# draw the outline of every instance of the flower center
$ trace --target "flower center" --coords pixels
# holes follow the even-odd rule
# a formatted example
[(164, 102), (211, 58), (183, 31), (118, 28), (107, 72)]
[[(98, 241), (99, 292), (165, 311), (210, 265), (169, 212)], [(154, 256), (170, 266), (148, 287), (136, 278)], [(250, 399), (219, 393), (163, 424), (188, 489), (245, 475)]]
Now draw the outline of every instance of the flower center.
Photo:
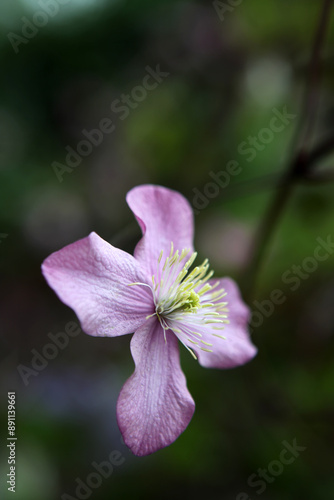
[(157, 315), (162, 316), (168, 315), (168, 311), (171, 312), (175, 311), (184, 312), (196, 312), (200, 305), (200, 298), (198, 294), (193, 290), (187, 291), (178, 291), (175, 298), (171, 301), (166, 300), (162, 300), (156, 307), (156, 311)]
[[(203, 340), (199, 340), (203, 347), (197, 343), (198, 337), (202, 337), (201, 330), (207, 331), (209, 326), (214, 330), (220, 330), (224, 327), (224, 323), (228, 323), (227, 316), (227, 303), (220, 300), (227, 294), (223, 289), (215, 290), (219, 284), (219, 280), (212, 284), (207, 283), (214, 273), (209, 270), (208, 258), (199, 266), (194, 267), (189, 273), (189, 270), (197, 256), (196, 251), (188, 257), (190, 249), (183, 249), (180, 254), (178, 250), (174, 251), (173, 242), (171, 248), (169, 255), (163, 260), (163, 251), (161, 251), (158, 260), (156, 273), (152, 277), (152, 286), (142, 283), (134, 283), (130, 285), (141, 285), (149, 287), (152, 291), (155, 308), (155, 312), (147, 317), (147, 319), (156, 315), (164, 331), (166, 341), (166, 330), (170, 329), (179, 335), (185, 336), (184, 340), (199, 346), (204, 351), (213, 352), (209, 347), (213, 345)], [(185, 346), (197, 360), (191, 349), (183, 342)], [(210, 333), (216, 337), (225, 338), (218, 334)]]
[(163, 319), (174, 318), (180, 314), (195, 313), (201, 306), (201, 296), (212, 286), (208, 285), (204, 285), (212, 275), (212, 271), (208, 273), (208, 260), (206, 259), (201, 266), (195, 268), (189, 273), (189, 269), (198, 254), (195, 252), (186, 260), (190, 251), (187, 249), (182, 250), (180, 254), (178, 250), (174, 253), (173, 243), (171, 243), (171, 248), (170, 253), (163, 262), (163, 251), (161, 251), (158, 261), (157, 272), (152, 276), (153, 292), (154, 300), (156, 307), (156, 313), (159, 319)]

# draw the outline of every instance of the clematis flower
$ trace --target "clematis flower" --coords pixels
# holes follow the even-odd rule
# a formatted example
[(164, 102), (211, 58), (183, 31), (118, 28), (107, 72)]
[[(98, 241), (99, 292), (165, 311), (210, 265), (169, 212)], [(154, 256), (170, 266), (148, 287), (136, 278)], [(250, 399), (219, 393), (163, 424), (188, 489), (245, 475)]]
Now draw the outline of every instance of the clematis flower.
[(179, 342), (183, 344), (202, 366), (210, 368), (231, 368), (245, 363), (255, 356), (256, 349), (250, 340), (247, 328), (250, 312), (241, 298), (236, 284), (230, 278), (214, 279), (207, 260), (190, 270), (196, 257), (193, 247), (193, 214), (190, 205), (181, 194), (160, 186), (144, 185), (133, 188), (127, 195), (127, 201), (141, 228), (143, 235), (135, 249), (134, 256), (112, 246), (94, 233), (50, 255), (43, 263), (42, 270), (48, 283), (62, 301), (74, 310), (80, 320), (83, 331), (90, 335), (114, 337), (134, 332), (130, 346), (135, 365), (135, 371), (122, 387), (117, 404), (117, 421), (126, 445), (138, 456), (147, 455), (172, 443), (185, 429), (193, 416), (195, 404), (187, 388), (185, 377), (180, 367)]

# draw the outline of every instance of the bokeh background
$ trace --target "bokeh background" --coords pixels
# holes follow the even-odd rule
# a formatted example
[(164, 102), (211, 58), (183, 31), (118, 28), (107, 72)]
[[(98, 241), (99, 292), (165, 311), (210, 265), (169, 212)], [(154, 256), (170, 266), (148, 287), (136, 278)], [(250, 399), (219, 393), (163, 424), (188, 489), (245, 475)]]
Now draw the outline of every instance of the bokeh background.
[[(111, 243), (131, 253), (141, 234), (125, 201), (126, 192), (135, 185), (153, 182), (181, 191), (195, 208), (196, 246), (200, 258), (208, 257), (217, 276), (231, 275), (243, 286), (252, 238), (274, 193), (274, 186), (296, 146), (296, 137), (312, 44), (322, 2), (311, 0), (288, 1), (280, 0), (226, 2), (219, 15), (211, 1), (79, 0), (57, 2), (52, 15), (38, 16), (47, 0), (4, 0), (0, 6), (0, 153), (1, 365), (1, 498), (7, 498), (6, 428), (7, 390), (17, 391), (17, 500), (48, 500), (76, 497), (76, 477), (85, 480), (93, 470), (92, 463), (107, 460), (111, 450), (118, 450), (126, 460), (86, 498), (182, 498), (289, 500), (320, 500), (334, 497), (333, 453), (334, 323), (334, 254), (329, 252), (323, 261), (311, 262), (319, 239), (334, 238), (334, 200), (332, 183), (304, 183), (297, 186), (277, 227), (261, 269), (250, 305), (254, 311), (278, 288), (285, 300), (252, 328), (252, 337), (260, 352), (249, 365), (228, 371), (205, 370), (181, 348), (182, 364), (197, 410), (186, 432), (168, 448), (144, 458), (135, 458), (121, 441), (114, 411), (119, 390), (134, 368), (129, 349), (130, 336), (98, 339), (80, 333), (41, 370), (23, 381), (17, 368), (20, 364), (30, 368), (34, 349), (41, 353), (50, 340), (48, 333), (63, 332), (68, 321), (78, 321), (71, 310), (61, 303), (41, 277), (40, 264), (46, 256), (94, 230)], [(309, 147), (334, 134), (333, 19), (320, 57), (324, 68), (315, 133)], [(86, 130), (96, 129), (103, 118), (111, 119), (115, 127), (76, 167), (57, 178), (53, 162), (65, 165), (66, 146), (76, 149)], [(148, 67), (155, 68), (170, 74), (156, 87), (135, 102), (124, 119), (110, 106), (143, 82)], [(269, 482), (248, 484), (250, 476), (279, 458), (285, 440), (292, 444), (294, 440), (306, 449)], [(231, 176), (225, 187), (208, 187), (213, 175), (225, 170), (230, 160), (239, 163), (238, 174)], [(279, 133), (263, 133), (277, 110), (283, 112), (284, 105), (292, 117)], [(318, 172), (332, 169), (333, 154), (316, 166)], [(260, 147), (249, 146), (249, 136), (260, 138)], [(34, 20), (44, 26), (28, 29), (23, 26)], [(295, 266), (302, 266), (303, 277), (297, 278)]]

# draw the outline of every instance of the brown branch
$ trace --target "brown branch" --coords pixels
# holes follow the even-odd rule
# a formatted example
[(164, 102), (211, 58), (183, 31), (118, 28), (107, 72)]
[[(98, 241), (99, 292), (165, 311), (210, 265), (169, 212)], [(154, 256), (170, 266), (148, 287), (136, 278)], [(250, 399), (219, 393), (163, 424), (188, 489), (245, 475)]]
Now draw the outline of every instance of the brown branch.
[(320, 52), (325, 40), (326, 30), (327, 29), (333, 0), (324, 0), (313, 43), (312, 54), (309, 69), (309, 76), (306, 88), (304, 103), (302, 107), (300, 122), (306, 124), (304, 128), (300, 133), (298, 152), (289, 163), (284, 174), (278, 184), (275, 196), (264, 217), (256, 233), (253, 245), (250, 254), (250, 263), (242, 279), (244, 286), (244, 292), (247, 300), (250, 300), (256, 281), (257, 275), (266, 252), (269, 241), (283, 212), (286, 207), (295, 186), (297, 180), (308, 174), (310, 166), (316, 159), (322, 156), (324, 148), (310, 155), (307, 150), (311, 140), (315, 123), (319, 97), (318, 93), (320, 77)]

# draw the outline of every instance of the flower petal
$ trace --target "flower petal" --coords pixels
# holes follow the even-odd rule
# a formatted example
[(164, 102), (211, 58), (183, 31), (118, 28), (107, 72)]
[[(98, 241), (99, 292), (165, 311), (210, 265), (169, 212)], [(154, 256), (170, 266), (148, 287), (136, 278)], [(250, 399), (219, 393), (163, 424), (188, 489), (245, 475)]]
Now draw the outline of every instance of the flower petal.
[(96, 336), (117, 336), (133, 332), (145, 322), (146, 316), (154, 312), (153, 296), (151, 290), (145, 286), (127, 286), (131, 283), (138, 282), (147, 282), (147, 277), (134, 257), (114, 247), (92, 232), (89, 236), (65, 247), (49, 256), (42, 264), (42, 271), (47, 282), (63, 302), (75, 311), (81, 323), (83, 330), (88, 334)]
[(136, 367), (133, 374), (124, 385), (119, 396), (117, 404), (117, 414), (118, 424), (126, 444), (135, 455), (142, 456), (150, 454), (169, 445), (185, 430), (193, 415), (195, 405), (186, 385), (186, 380), (180, 366), (178, 340), (172, 332), (166, 331), (166, 343), (164, 339), (163, 329), (155, 317), (145, 323), (134, 335), (131, 341), (131, 351)]
[[(223, 288), (227, 294), (223, 300), (228, 303), (227, 307), (228, 309), (227, 316), (229, 323), (224, 325), (224, 329), (215, 329), (220, 324), (204, 324), (200, 317), (195, 318), (201, 313), (184, 315), (184, 319), (173, 325), (169, 322), (168, 323), (171, 328), (176, 327), (176, 334), (181, 341), (195, 352), (201, 365), (210, 368), (232, 368), (246, 363), (252, 359), (257, 353), (257, 349), (251, 341), (247, 326), (250, 318), (250, 311), (242, 299), (236, 283), (230, 278), (208, 280), (211, 285), (219, 281), (219, 285), (216, 289), (216, 291)], [(195, 331), (202, 336), (188, 334)], [(193, 341), (188, 341), (190, 337)]]
[(143, 185), (134, 188), (128, 192), (126, 199), (130, 208), (133, 212), (141, 228), (143, 235), (135, 250), (135, 256), (146, 268), (152, 276), (156, 271), (157, 262), (161, 250), (163, 250), (165, 257), (170, 253), (171, 245), (173, 241), (175, 251), (189, 248), (193, 253), (193, 213), (190, 204), (180, 193), (160, 186), (148, 185)]

